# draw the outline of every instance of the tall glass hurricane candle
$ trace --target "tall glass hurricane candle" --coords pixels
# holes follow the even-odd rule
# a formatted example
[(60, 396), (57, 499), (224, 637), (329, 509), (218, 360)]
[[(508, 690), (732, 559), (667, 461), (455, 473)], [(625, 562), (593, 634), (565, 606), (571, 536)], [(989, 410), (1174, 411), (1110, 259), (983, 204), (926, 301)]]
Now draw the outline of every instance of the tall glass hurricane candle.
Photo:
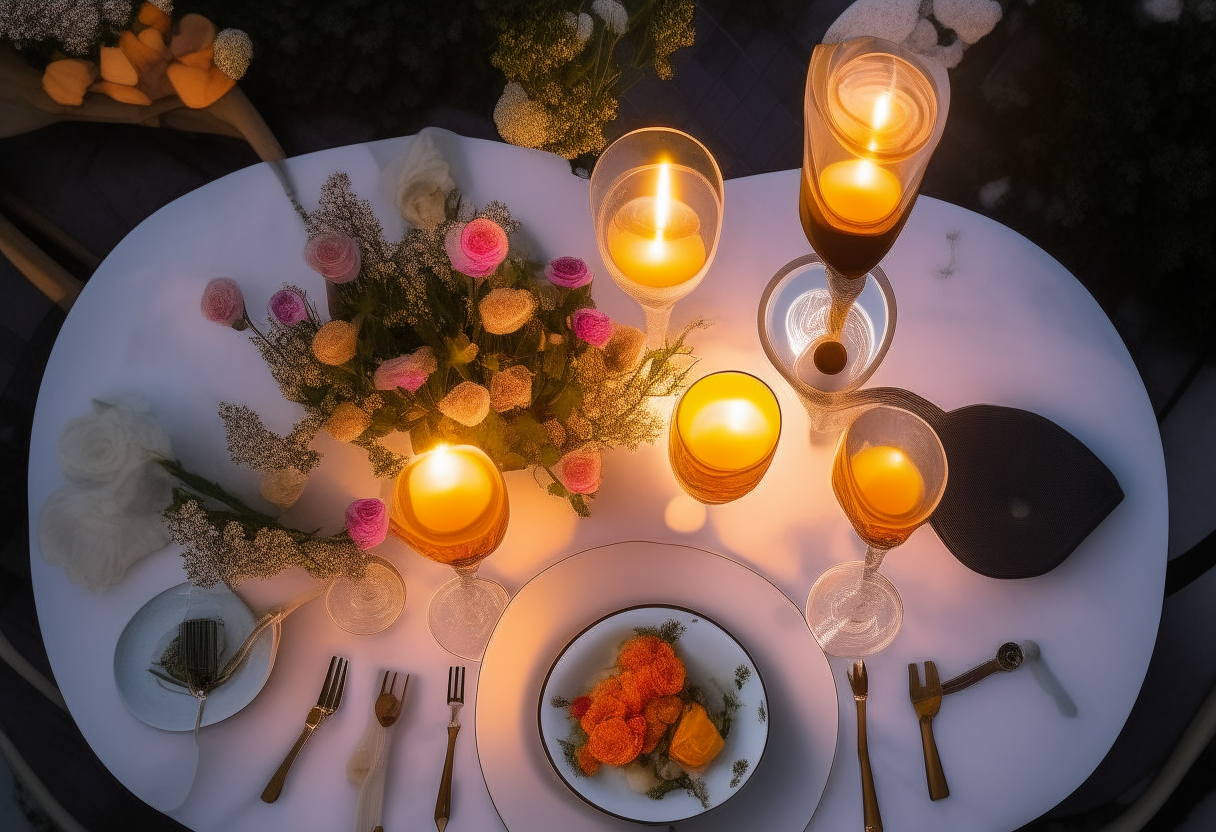
[(826, 339), (816, 340), (814, 359), (823, 374), (840, 373), (850, 359), (838, 340), (850, 307), (864, 286), (866, 276), (891, 249), (912, 209), (926, 168), (943, 131), (949, 103), (949, 84), (944, 70), (930, 66), (901, 46), (874, 37), (817, 46), (810, 60), (804, 106), (804, 155), (799, 202), (800, 218), (807, 238), (826, 266), (831, 305), (826, 318)]
[(610, 145), (596, 164), (590, 182), (591, 209), (599, 251), (613, 280), (641, 305), (646, 316), (647, 347), (660, 347), (665, 340), (672, 306), (698, 286), (712, 263), (720, 234), (723, 212), (724, 183), (715, 160), (702, 144), (681, 131), (665, 128), (648, 128), (629, 133)]

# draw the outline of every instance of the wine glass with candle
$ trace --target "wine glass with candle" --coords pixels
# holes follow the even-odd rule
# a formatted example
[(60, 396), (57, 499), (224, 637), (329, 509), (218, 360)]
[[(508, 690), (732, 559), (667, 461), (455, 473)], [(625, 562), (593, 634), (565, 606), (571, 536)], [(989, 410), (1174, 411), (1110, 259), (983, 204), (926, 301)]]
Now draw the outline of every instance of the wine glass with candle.
[(606, 149), (595, 166), (590, 183), (591, 212), (601, 257), (614, 281), (641, 305), (646, 317), (646, 343), (649, 348), (663, 346), (673, 305), (700, 284), (714, 258), (721, 230), (724, 191), (721, 173), (714, 158), (700, 142), (680, 131), (668, 128), (646, 128), (626, 134)]
[(810, 61), (804, 106), (804, 156), (799, 201), (800, 217), (806, 237), (825, 264), (828, 294), (824, 299), (823, 332), (808, 345), (808, 355), (820, 373), (829, 376), (844, 372), (854, 358), (842, 336), (851, 306), (865, 286), (866, 277), (892, 247), (912, 210), (924, 172), (942, 134), (949, 105), (949, 81), (944, 69), (927, 63), (903, 47), (878, 38), (866, 37), (816, 46)]
[(438, 589), (430, 601), (427, 619), (434, 639), (447, 651), (472, 661), (479, 661), (490, 635), (507, 604), (508, 595), (499, 584), (475, 575), (481, 562), (503, 542), (509, 519), (508, 494), (503, 476), (495, 463), (484, 452), (472, 445), (441, 446), (415, 456), (395, 480), (390, 511), (390, 531), (424, 557), (453, 567), (458, 575)]
[(807, 620), (822, 648), (831, 655), (862, 658), (885, 648), (897, 635), (902, 622), (902, 603), (893, 584), (877, 572), (887, 552), (905, 542), (915, 529), (928, 520), (944, 492), (947, 479), (947, 458), (939, 438), (927, 422), (907, 410), (883, 405), (864, 412), (846, 428), (839, 441), (832, 470), (832, 486), (840, 506), (867, 548), (865, 560), (842, 563), (822, 573), (809, 594), (806, 611)]
[(681, 486), (691, 497), (705, 504), (720, 504), (732, 501), (750, 492), (762, 479), (775, 455), (781, 428), (781, 413), (776, 397), (764, 382), (748, 373), (725, 371), (705, 376), (689, 387), (677, 403), (670, 423), (669, 458), (674, 475)]

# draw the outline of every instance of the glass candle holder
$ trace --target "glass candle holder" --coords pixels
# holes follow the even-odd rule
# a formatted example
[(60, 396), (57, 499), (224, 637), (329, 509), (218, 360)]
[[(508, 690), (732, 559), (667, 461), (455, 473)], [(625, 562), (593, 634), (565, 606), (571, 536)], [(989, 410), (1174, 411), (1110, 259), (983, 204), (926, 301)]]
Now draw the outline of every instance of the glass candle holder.
[(878, 570), (887, 552), (903, 543), (931, 514), (944, 494), (948, 473), (946, 454), (935, 430), (923, 419), (908, 410), (884, 405), (872, 408), (855, 419), (842, 434), (836, 451), (831, 480), (836, 499), (860, 538), (868, 545), (865, 560), (842, 563), (824, 572), (811, 589), (805, 613), (812, 632), (827, 654), (858, 659), (882, 650), (897, 636), (902, 623), (902, 604), (897, 590)]
[[(883, 270), (876, 266), (853, 304), (849, 304), (843, 325), (834, 333), (827, 318), (831, 305), (828, 273), (821, 258), (813, 254), (796, 258), (776, 273), (763, 291), (758, 313), (758, 332), (765, 355), (799, 397), (808, 413), (813, 441), (832, 436), (845, 426), (853, 394), (874, 374), (890, 347), (898, 315), (894, 293)], [(840, 368), (829, 374), (820, 369), (828, 352), (842, 352)]]
[(369, 560), (364, 576), (358, 579), (340, 576), (331, 583), (326, 593), (325, 602), (327, 613), (337, 626), (353, 635), (372, 635), (383, 631), (397, 620), (404, 608), (406, 600), (406, 588), (399, 572), (389, 561), (373, 555)]
[[(800, 217), (807, 239), (826, 266), (828, 293), (825, 313), (829, 335), (839, 335), (846, 322), (848, 310), (865, 285), (865, 279), (894, 244), (912, 209), (926, 168), (944, 130), (949, 103), (949, 80), (944, 68), (928, 64), (902, 46), (877, 38), (867, 37), (816, 46), (810, 61), (804, 104), (804, 156), (799, 201)], [(843, 370), (842, 347), (823, 352), (819, 371), (829, 375)]]
[(726, 370), (703, 377), (688, 388), (677, 403), (670, 422), (669, 457), (674, 475), (685, 492), (704, 504), (721, 504), (735, 500), (754, 489), (768, 469), (775, 454), (781, 430), (781, 413), (776, 397), (764, 382), (750, 374)]
[(475, 575), (481, 562), (502, 543), (509, 521), (509, 500), (505, 482), (499, 468), (483, 451), (473, 446), (441, 446), (414, 457), (395, 481), (390, 509), (390, 531), (422, 556), (453, 567), (458, 576), (440, 587), (432, 597), (428, 610), (428, 624), (437, 643), (449, 652), (472, 661), (479, 661), (490, 636), (510, 597), (499, 584)]
[(672, 306), (698, 286), (714, 259), (722, 225), (724, 190), (722, 177), (716, 161), (704, 146), (686, 133), (668, 128), (647, 128), (630, 132), (607, 147), (595, 166), (590, 182), (591, 212), (600, 254), (614, 282), (641, 305), (646, 317), (646, 345), (652, 349), (665, 342)]

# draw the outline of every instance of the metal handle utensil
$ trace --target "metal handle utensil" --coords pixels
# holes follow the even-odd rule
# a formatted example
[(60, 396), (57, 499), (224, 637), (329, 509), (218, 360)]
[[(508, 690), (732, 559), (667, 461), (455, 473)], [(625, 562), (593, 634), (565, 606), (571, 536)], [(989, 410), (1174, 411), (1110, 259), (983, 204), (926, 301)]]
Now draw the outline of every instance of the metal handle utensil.
[(868, 675), (864, 661), (858, 659), (847, 675), (854, 694), (857, 712), (858, 734), (858, 752), (862, 785), (864, 832), (883, 832), (883, 828), (868, 751), (868, 741), (866, 715), (866, 704), (868, 693)]

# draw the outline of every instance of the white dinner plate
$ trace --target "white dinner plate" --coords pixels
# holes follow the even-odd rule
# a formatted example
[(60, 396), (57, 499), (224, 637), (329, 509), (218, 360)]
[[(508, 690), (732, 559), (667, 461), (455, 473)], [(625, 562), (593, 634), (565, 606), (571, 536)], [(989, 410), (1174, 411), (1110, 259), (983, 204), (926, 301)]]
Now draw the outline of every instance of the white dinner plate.
[[(214, 617), (222, 621), (220, 667), (239, 648), (256, 624), (254, 615), (241, 599), (222, 585), (207, 590), (186, 582), (165, 590), (139, 609), (125, 627), (115, 648), (114, 673), (120, 697), (134, 716), (153, 727), (169, 731), (193, 731), (199, 702), (187, 693), (157, 678), (149, 669), (158, 661), (177, 634), (179, 623), (187, 617)], [(237, 713), (254, 699), (269, 677), (277, 649), (280, 626), (269, 627), (257, 641), (244, 664), (228, 682), (211, 692), (204, 707), (202, 726), (215, 724)]]
[[(538, 720), (544, 746), (553, 768), (571, 790), (595, 807), (615, 817), (652, 824), (677, 822), (716, 809), (739, 793), (761, 762), (768, 735), (767, 706), (763, 682), (748, 652), (729, 633), (701, 612), (671, 606), (646, 605), (619, 611), (591, 624), (564, 648), (547, 676), (538, 705)], [(723, 749), (696, 777), (704, 786), (704, 803), (685, 790), (673, 790), (657, 801), (630, 789), (621, 768), (605, 765), (591, 778), (574, 769), (561, 746), (573, 730), (569, 705), (561, 705), (587, 693), (595, 682), (615, 665), (620, 646), (644, 628), (658, 629), (673, 621), (680, 633), (673, 646), (686, 668), (687, 684), (702, 689), (710, 711), (722, 710), (730, 697), (733, 716)]]
[(475, 729), (479, 761), (489, 793), (501, 820), (511, 832), (637, 830), (638, 824), (594, 810), (554, 773), (537, 728), (537, 710), (548, 671), (568, 643), (590, 622), (635, 605), (673, 605), (701, 612), (744, 644), (764, 685), (768, 742), (747, 788), (714, 810), (679, 822), (681, 832), (733, 832), (754, 827), (760, 812), (767, 830), (800, 830), (806, 827), (820, 799), (836, 752), (839, 706), (834, 678), (798, 607), (762, 576), (726, 557), (692, 547), (643, 541), (627, 541), (590, 549), (568, 557), (537, 575), (516, 594), (501, 618), (484, 655), (478, 681)]

